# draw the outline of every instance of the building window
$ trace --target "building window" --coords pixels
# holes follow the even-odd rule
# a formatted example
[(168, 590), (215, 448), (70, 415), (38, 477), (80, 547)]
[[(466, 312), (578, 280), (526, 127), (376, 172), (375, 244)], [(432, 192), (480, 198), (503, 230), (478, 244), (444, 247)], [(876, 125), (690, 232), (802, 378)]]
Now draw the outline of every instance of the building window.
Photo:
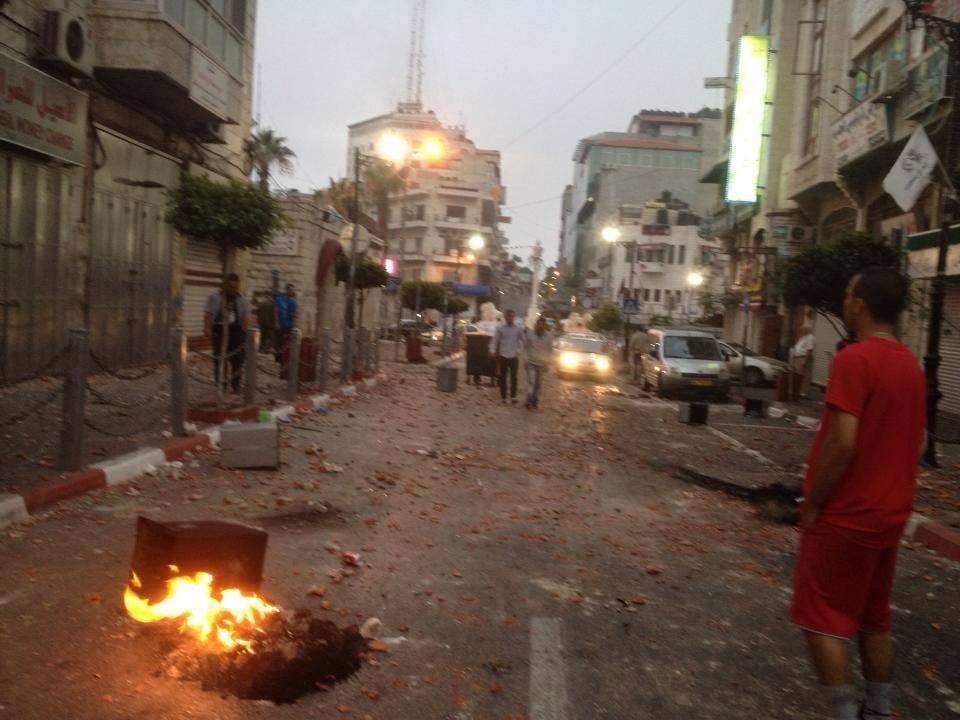
[(827, 0), (814, 0), (812, 11), (812, 43), (810, 49), (810, 61), (806, 103), (804, 155), (810, 155), (816, 152), (821, 120), (821, 105), (818, 99), (822, 92), (822, 68), (827, 6)]
[(415, 241), (416, 254), (423, 254), (423, 237), (417, 237)]
[(650, 289), (646, 287), (643, 291), (643, 300), (647, 302), (651, 301), (650, 300)]
[(449, 218), (464, 220), (466, 216), (466, 210), (465, 206), (448, 205), (446, 208), (446, 217)]
[(675, 258), (675, 247), (671, 244), (668, 249), (667, 258), (668, 264), (674, 264)]
[(417, 205), (414, 210), (415, 210), (414, 215), (414, 219), (423, 221), (425, 218), (425, 205)]
[(682, 246), (678, 246), (678, 258), (677, 263), (680, 265), (685, 265), (686, 246), (680, 245)]
[(164, 0), (163, 10), (166, 15), (181, 25), (184, 25), (185, 21), (184, 13), (185, 11), (185, 0)]
[(655, 289), (654, 292), (654, 302), (660, 302), (661, 298), (661, 290), (659, 289)]
[(205, 44), (205, 31), (207, 11), (203, 4), (197, 0), (187, 0), (186, 11), (186, 20), (185, 25), (189, 36), (194, 39), (200, 44)]

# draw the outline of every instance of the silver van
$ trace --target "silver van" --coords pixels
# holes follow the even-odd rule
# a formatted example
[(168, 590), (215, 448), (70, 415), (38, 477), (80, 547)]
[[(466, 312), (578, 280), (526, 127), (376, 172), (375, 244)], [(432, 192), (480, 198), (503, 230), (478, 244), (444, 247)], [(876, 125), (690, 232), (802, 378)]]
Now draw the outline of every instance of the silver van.
[(647, 332), (648, 346), (647, 352), (642, 356), (642, 377), (644, 390), (656, 390), (659, 397), (678, 396), (708, 399), (725, 400), (729, 395), (730, 375), (716, 338), (711, 334), (699, 331), (660, 329), (652, 329)]

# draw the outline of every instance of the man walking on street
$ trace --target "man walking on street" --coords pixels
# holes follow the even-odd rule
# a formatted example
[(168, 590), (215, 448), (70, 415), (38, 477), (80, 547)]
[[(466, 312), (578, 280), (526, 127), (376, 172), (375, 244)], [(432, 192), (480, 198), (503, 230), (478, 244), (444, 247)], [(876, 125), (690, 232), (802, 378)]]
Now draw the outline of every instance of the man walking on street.
[(502, 402), (507, 403), (507, 374), (510, 374), (510, 398), (512, 403), (517, 403), (517, 375), (519, 356), (523, 339), (523, 329), (515, 324), (515, 314), (513, 310), (507, 310), (504, 315), (504, 324), (498, 327), (490, 342), (490, 354), (496, 361), (498, 365), (500, 391)]
[(524, 350), (527, 379), (527, 394), (526, 405), (527, 409), (534, 409), (538, 407), (542, 378), (547, 369), (553, 351), (553, 335), (547, 329), (546, 319), (541, 316), (537, 320), (533, 331), (524, 333)]
[[(925, 380), (915, 356), (894, 338), (894, 326), (907, 301), (908, 281), (893, 269), (871, 268), (854, 277), (846, 290), (844, 321), (857, 340), (835, 357), (826, 396), (826, 410), (811, 450), (801, 512), (802, 531), (794, 577), (793, 620), (804, 631), (813, 663), (837, 719), (890, 718), (894, 649), (891, 634), (890, 600), (898, 545), (912, 506), (917, 466), (925, 443)], [(857, 636), (867, 694), (861, 704), (855, 696), (845, 641)]]
[(812, 378), (815, 343), (815, 337), (810, 326), (804, 325), (801, 329), (799, 338), (791, 352), (793, 363), (793, 371), (801, 375), (801, 381), (799, 394), (802, 399), (807, 399)]
[(277, 363), (284, 363), (291, 333), (295, 326), (298, 309), (298, 303), (294, 286), (287, 283), (284, 294), (277, 294), (274, 299), (275, 319), (275, 325), (277, 329), (277, 334), (275, 350), (275, 358)]
[(221, 363), (228, 371), (222, 379), (224, 386), (228, 379), (234, 392), (240, 393), (241, 376), (245, 355), (245, 337), (249, 322), (250, 311), (246, 299), (239, 293), (239, 278), (237, 274), (232, 273), (227, 276), (223, 289), (211, 293), (206, 304), (204, 316), (204, 336), (211, 340), (214, 360), (214, 377), (217, 384), (221, 382)]

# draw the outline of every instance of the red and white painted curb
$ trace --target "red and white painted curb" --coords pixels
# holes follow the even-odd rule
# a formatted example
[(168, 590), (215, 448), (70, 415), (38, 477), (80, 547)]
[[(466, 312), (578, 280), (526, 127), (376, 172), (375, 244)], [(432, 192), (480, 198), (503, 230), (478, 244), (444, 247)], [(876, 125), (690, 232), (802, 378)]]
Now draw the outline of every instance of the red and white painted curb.
[[(27, 519), (33, 514), (62, 500), (88, 492), (129, 482), (143, 475), (149, 470), (182, 459), (187, 453), (206, 447), (215, 447), (219, 445), (221, 425), (200, 430), (196, 434), (172, 440), (162, 448), (143, 448), (91, 466), (83, 470), (62, 474), (57, 481), (48, 483), (21, 494), (0, 494), (0, 527)], [(374, 377), (363, 380), (354, 385), (341, 386), (333, 395), (319, 394), (294, 403), (278, 407), (268, 411), (278, 421), (288, 421), (291, 415), (316, 411), (329, 407), (333, 398), (340, 400), (355, 397), (360, 390), (368, 391), (387, 378), (386, 373), (379, 373)]]
[(951, 560), (960, 562), (960, 532), (945, 527), (915, 512), (911, 517), (906, 526), (904, 536), (922, 544), (941, 555)]

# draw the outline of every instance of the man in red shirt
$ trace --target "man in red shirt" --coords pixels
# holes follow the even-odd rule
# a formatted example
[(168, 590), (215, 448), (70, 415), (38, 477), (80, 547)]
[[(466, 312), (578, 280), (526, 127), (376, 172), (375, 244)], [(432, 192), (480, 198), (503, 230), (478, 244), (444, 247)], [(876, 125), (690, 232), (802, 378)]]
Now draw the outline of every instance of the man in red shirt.
[[(793, 621), (803, 629), (818, 676), (831, 701), (834, 719), (889, 718), (893, 659), (890, 602), (898, 544), (911, 511), (917, 466), (925, 443), (925, 381), (917, 359), (894, 336), (894, 326), (907, 301), (908, 281), (893, 269), (871, 268), (854, 277), (846, 290), (843, 320), (858, 341), (845, 347), (834, 360), (826, 396), (826, 410), (811, 450), (801, 512), (802, 531), (794, 577)], [(861, 704), (855, 696), (847, 652), (847, 639), (858, 637), (867, 695)]]

